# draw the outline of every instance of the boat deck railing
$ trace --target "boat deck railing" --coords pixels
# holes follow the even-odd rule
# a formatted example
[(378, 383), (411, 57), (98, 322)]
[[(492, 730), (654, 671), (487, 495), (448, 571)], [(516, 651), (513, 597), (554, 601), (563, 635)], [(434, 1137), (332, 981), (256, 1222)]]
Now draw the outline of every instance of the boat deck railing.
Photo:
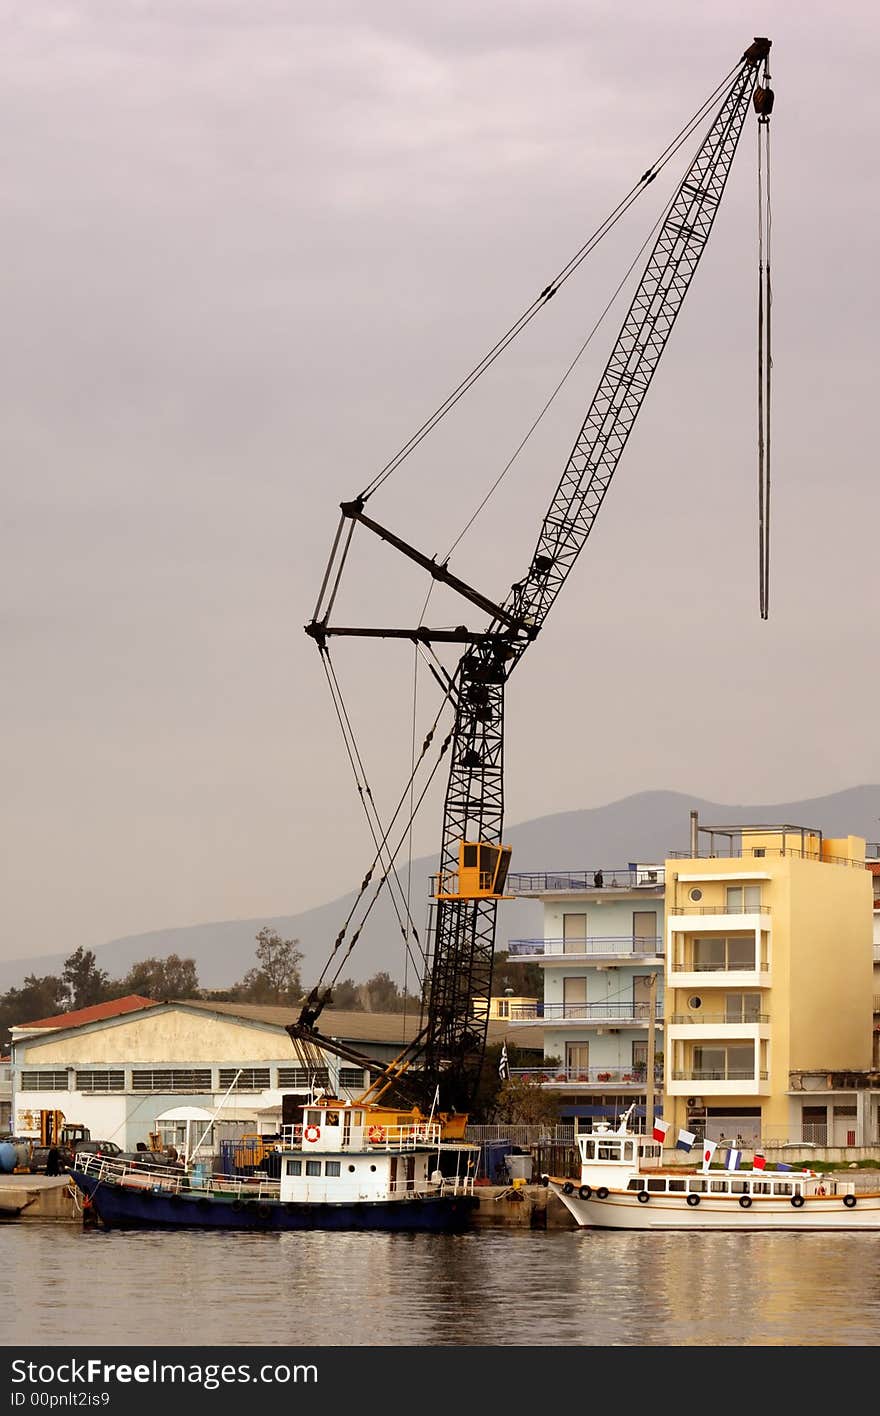
[[(442, 1126), (438, 1123), (423, 1122), (398, 1125), (387, 1125), (375, 1123), (353, 1128), (347, 1140), (339, 1127), (304, 1128), (306, 1133), (313, 1128), (321, 1132), (315, 1141), (316, 1148), (322, 1150), (327, 1147), (317, 1142), (326, 1142), (332, 1129), (333, 1149), (345, 1153), (362, 1150), (366, 1147), (371, 1150), (397, 1152), (413, 1151), (428, 1146), (436, 1149), (441, 1143)], [(307, 1151), (312, 1148), (310, 1143), (303, 1144), (304, 1129), (300, 1124), (281, 1127), (281, 1148)], [(468, 1148), (463, 1142), (459, 1148)]]
[(119, 1161), (92, 1155), (77, 1162), (76, 1168), (91, 1176), (130, 1188), (170, 1194), (183, 1193), (212, 1193), (227, 1198), (246, 1198), (256, 1200), (278, 1200), (280, 1193), (280, 1182), (261, 1178), (241, 1176), (205, 1176), (196, 1172), (160, 1167), (133, 1161)]

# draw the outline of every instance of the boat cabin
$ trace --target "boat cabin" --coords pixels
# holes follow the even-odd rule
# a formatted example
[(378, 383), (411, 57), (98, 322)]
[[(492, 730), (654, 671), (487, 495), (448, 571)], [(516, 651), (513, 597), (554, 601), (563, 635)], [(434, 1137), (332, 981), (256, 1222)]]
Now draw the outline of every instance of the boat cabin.
[(472, 1191), (479, 1148), (471, 1144), (443, 1142), (441, 1123), (409, 1113), (322, 1097), (321, 1101), (303, 1107), (303, 1125), (282, 1128), (280, 1198), (290, 1202), (321, 1202), (384, 1201), (420, 1194), (434, 1194), (451, 1187), (458, 1191)]
[(651, 1138), (632, 1133), (612, 1132), (608, 1127), (600, 1127), (594, 1132), (577, 1137), (581, 1160), (581, 1180), (594, 1186), (625, 1186), (629, 1174), (659, 1167), (663, 1148)]

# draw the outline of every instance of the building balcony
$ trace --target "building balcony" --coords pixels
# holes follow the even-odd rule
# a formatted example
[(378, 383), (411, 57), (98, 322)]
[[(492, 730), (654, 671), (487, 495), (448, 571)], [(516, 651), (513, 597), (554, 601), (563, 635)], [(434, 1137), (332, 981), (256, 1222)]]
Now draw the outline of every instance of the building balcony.
[[(567, 1003), (538, 1002), (534, 1004), (511, 1008), (509, 1021), (513, 1024), (542, 1022), (545, 1027), (575, 1023), (579, 1026), (619, 1027), (628, 1026), (647, 1028), (650, 1020), (648, 1003), (637, 1003), (631, 1001), (616, 1003), (599, 1002)], [(663, 1025), (662, 1004), (656, 1006), (655, 1023)]]
[[(636, 1066), (597, 1066), (584, 1069), (570, 1068), (511, 1068), (511, 1076), (554, 1089), (558, 1087), (594, 1088), (600, 1091), (623, 1088), (639, 1092), (646, 1088), (646, 1068)], [(656, 1093), (663, 1089), (663, 1068), (657, 1067), (654, 1076), (654, 1086)]]
[(505, 888), (514, 895), (543, 895), (557, 893), (572, 893), (606, 891), (613, 893), (628, 890), (662, 895), (665, 882), (665, 870), (663, 866), (644, 866), (633, 863), (624, 868), (575, 870), (551, 872), (515, 872), (508, 875)]
[(686, 1067), (670, 1071), (666, 1085), (667, 1093), (671, 1096), (684, 1096), (698, 1091), (704, 1100), (708, 1097), (719, 1098), (735, 1095), (768, 1095), (770, 1091), (768, 1071), (752, 1068), (737, 1068), (711, 1069), (695, 1067)]
[(638, 959), (662, 957), (664, 949), (663, 938), (659, 936), (653, 937), (616, 935), (612, 936), (590, 936), (582, 940), (556, 938), (508, 940), (508, 957), (527, 957), (568, 963), (589, 962), (599, 959)]

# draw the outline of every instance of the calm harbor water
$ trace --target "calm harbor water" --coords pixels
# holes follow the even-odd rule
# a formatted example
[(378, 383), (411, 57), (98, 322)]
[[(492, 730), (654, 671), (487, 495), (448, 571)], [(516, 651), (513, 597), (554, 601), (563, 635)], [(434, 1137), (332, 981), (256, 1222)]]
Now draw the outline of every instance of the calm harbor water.
[(238, 1349), (250, 1346), (626, 1346), (673, 1345), (880, 1346), (880, 1234), (805, 1235), (605, 1234), (586, 1231), (480, 1230), (461, 1236), (290, 1233), (277, 1235), (83, 1231), (76, 1226), (12, 1222), (0, 1231), (0, 1343), (7, 1347), (84, 1345), (197, 1346)]

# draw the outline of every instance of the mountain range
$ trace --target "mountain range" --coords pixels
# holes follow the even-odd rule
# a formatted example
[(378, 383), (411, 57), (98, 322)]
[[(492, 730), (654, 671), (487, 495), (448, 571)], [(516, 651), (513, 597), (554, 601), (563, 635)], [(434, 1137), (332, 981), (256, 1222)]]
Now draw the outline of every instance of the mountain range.
[[(827, 836), (860, 835), (871, 841), (880, 840), (880, 785), (864, 785), (797, 802), (751, 805), (727, 805), (671, 791), (651, 791), (635, 794), (597, 808), (556, 813), (509, 827), (504, 836), (513, 849), (511, 871), (534, 872), (625, 868), (629, 862), (661, 863), (671, 850), (688, 848), (691, 810), (697, 811), (702, 825), (791, 824), (816, 828)], [(353, 892), (306, 911), (282, 916), (220, 921), (140, 933), (93, 946), (97, 962), (113, 978), (123, 977), (134, 962), (174, 954), (195, 960), (201, 985), (209, 990), (229, 987), (254, 965), (255, 935), (265, 926), (297, 941), (303, 955), (301, 974), (307, 988), (319, 976), (357, 894)], [(401, 930), (385, 890), (340, 975), (362, 982), (381, 970), (414, 989), (413, 971), (405, 978)], [(496, 946), (504, 949), (508, 937), (531, 937), (542, 933), (541, 905), (533, 900), (520, 899), (500, 905)], [(59, 974), (70, 951), (0, 963), (0, 991), (21, 984), (25, 974)], [(424, 926), (430, 874), (437, 869), (435, 856), (412, 863), (412, 911), (420, 935)]]

